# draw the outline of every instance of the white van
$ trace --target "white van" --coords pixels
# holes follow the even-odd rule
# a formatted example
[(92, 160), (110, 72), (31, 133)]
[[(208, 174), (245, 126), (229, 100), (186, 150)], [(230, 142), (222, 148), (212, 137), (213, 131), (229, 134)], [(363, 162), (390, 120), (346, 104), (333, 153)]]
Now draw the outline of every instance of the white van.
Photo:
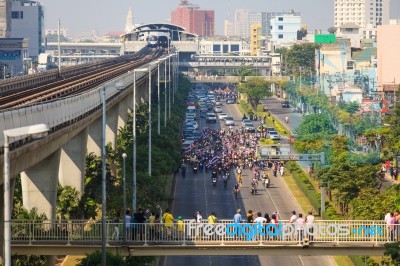
[(186, 113), (189, 114), (196, 114), (196, 107), (194, 106), (188, 106), (187, 109)]

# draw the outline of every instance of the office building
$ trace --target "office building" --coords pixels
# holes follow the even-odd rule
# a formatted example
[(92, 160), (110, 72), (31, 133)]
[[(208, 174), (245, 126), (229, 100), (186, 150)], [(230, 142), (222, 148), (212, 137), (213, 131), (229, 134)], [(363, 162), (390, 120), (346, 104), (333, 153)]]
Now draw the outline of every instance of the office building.
[(228, 20), (225, 20), (224, 23), (224, 36), (235, 36), (235, 26), (233, 22)]
[(339, 28), (344, 24), (352, 23), (360, 27), (360, 30), (363, 34), (364, 38), (373, 38), (376, 34), (376, 27), (379, 25), (384, 25), (389, 23), (389, 10), (390, 0), (335, 0), (334, 11), (334, 24), (335, 28)]
[(196, 5), (192, 4), (187, 0), (181, 0), (180, 6), (171, 12), (171, 23), (183, 27), (187, 31), (198, 35), (206, 37), (210, 37), (214, 36), (215, 29), (214, 16), (214, 10), (202, 10)]
[(29, 38), (29, 57), (36, 57), (40, 53), (44, 52), (44, 49), (42, 45), (43, 41), (43, 32), (44, 30), (43, 25), (44, 19), (43, 8), (40, 3), (36, 1), (20, 0), (12, 0), (11, 11), (11, 28), (10, 37), (15, 38)]

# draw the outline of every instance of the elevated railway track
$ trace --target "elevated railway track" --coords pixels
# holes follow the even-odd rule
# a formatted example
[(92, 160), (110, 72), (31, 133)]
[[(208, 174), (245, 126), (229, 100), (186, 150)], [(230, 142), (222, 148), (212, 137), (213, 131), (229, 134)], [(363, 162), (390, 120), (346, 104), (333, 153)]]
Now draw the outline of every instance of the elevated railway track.
[(99, 63), (83, 65), (76, 67), (66, 68), (59, 73), (50, 70), (46, 79), (44, 76), (36, 76), (29, 80), (29, 76), (23, 79), (16, 79), (13, 81), (2, 84), (0, 82), (0, 110), (10, 109), (14, 109), (42, 102), (50, 101), (58, 98), (70, 96), (85, 92), (97, 87), (101, 84), (160, 57), (164, 53), (163, 49), (157, 49), (145, 48), (137, 53), (132, 55), (124, 56), (114, 59), (105, 60)]

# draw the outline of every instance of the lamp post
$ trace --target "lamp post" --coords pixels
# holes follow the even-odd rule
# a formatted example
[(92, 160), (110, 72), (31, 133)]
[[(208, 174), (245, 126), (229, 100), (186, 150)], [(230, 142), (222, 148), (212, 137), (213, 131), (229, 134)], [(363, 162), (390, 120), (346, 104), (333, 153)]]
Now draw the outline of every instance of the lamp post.
[(168, 58), (168, 82), (169, 80), (168, 85), (168, 90), (169, 106), (169, 119), (171, 119), (171, 84), (170, 80), (171, 76), (171, 56), (173, 55), (169, 55)]
[(152, 144), (152, 110), (151, 112), (152, 104), (152, 79), (151, 77), (152, 67), (154, 64), (155, 63), (150, 63), (148, 68), (149, 72), (149, 79), (148, 98), (148, 110), (149, 114), (148, 121), (149, 127), (148, 146), (148, 175), (151, 176), (152, 172), (152, 166), (151, 162), (152, 154), (151, 150)]
[(126, 201), (126, 160), (127, 154), (125, 153), (122, 154), (123, 162), (123, 216), (122, 214), (123, 220), (123, 241), (124, 245), (126, 242), (126, 238), (127, 234), (126, 229), (126, 220), (125, 218), (127, 206)]
[(101, 152), (102, 168), (102, 214), (101, 218), (102, 228), (102, 247), (101, 262), (102, 266), (106, 266), (106, 210), (106, 86), (103, 86), (102, 89), (102, 148)]
[(157, 132), (159, 136), (160, 134), (160, 64), (162, 60), (158, 60), (157, 63), (157, 89), (158, 99), (157, 104), (158, 104), (157, 108), (158, 114), (157, 113), (158, 118), (157, 127)]
[(166, 83), (167, 71), (167, 63), (166, 61), (167, 57), (165, 58), (164, 67), (164, 128), (166, 128), (167, 120), (167, 87)]
[(138, 69), (134, 69), (133, 74), (134, 78), (133, 83), (133, 116), (132, 120), (133, 126), (133, 158), (133, 189), (132, 194), (133, 192), (132, 199), (132, 213), (136, 213), (136, 207), (137, 203), (136, 198), (136, 177), (137, 179), (136, 172), (136, 143), (137, 145), (136, 138), (136, 72), (145, 72), (149, 69), (145, 68), (142, 68)]
[(49, 131), (49, 127), (45, 124), (38, 124), (30, 126), (17, 128), (5, 130), (3, 131), (4, 137), (4, 202), (4, 266), (11, 266), (11, 203), (10, 180), (10, 169), (9, 146), (9, 138), (12, 138), (26, 136), (30, 136), (36, 139), (45, 137)]

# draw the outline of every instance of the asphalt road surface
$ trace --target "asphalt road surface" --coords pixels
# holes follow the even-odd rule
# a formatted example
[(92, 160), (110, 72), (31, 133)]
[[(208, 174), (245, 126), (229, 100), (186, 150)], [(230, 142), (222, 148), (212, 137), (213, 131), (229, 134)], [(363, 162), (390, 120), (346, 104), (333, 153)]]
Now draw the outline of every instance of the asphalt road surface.
[[(175, 196), (172, 210), (175, 219), (180, 215), (185, 219), (191, 219), (196, 211), (201, 211), (203, 219), (207, 219), (209, 214), (214, 211), (219, 219), (232, 219), (235, 213), (238, 208), (242, 209), (242, 214), (245, 214), (250, 208), (254, 212), (261, 211), (263, 215), (267, 212), (271, 215), (274, 211), (278, 211), (280, 219), (289, 219), (291, 215), (290, 213), (293, 209), (298, 213), (300, 209), (298, 204), (281, 177), (274, 178), (271, 172), (271, 186), (266, 190), (259, 185), (259, 191), (258, 195), (252, 195), (250, 192), (251, 173), (248, 169), (243, 172), (243, 186), (241, 189), (239, 198), (235, 199), (233, 194), (234, 178), (231, 172), (232, 177), (228, 184), (228, 188), (224, 189), (222, 181), (219, 180), (216, 187), (213, 187), (210, 172), (206, 174), (205, 172), (193, 174), (190, 168), (187, 168), (186, 178), (178, 177), (175, 188)], [(249, 265), (253, 266), (264, 265), (277, 265), (281, 266), (304, 265), (310, 266), (319, 265), (330, 266), (335, 264), (331, 257), (299, 256), (248, 256), (244, 253), (236, 256), (176, 256), (166, 257), (161, 261), (160, 266), (181, 266), (228, 265)], [(228, 105), (224, 103), (222, 111), (235, 118), (236, 122), (236, 128), (240, 125), (242, 116), (238, 110), (235, 104)], [(220, 128), (219, 124), (206, 124), (204, 119), (199, 118), (198, 121), (200, 128), (206, 126), (216, 128)], [(275, 103), (270, 103), (275, 110)], [(285, 115), (284, 110), (282, 113), (284, 119)]]

